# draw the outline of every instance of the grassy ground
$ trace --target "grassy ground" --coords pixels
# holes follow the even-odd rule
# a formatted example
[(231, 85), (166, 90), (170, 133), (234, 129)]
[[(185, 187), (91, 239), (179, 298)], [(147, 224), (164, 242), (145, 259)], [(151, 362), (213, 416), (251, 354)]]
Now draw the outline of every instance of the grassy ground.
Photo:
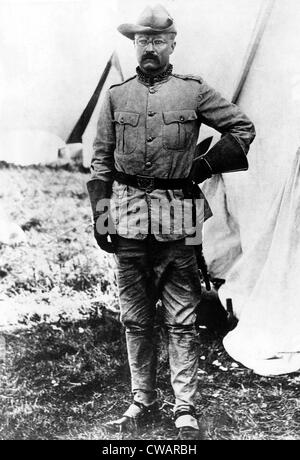
[(92, 234), (90, 211), (86, 189), (87, 175), (77, 171), (58, 169), (40, 168), (0, 168), (0, 199), (10, 217), (24, 229), (28, 244), (16, 247), (0, 246), (0, 298), (15, 302), (21, 306), (36, 303), (40, 305), (37, 314), (44, 313), (52, 319), (64, 313), (76, 314), (81, 309), (86, 309), (92, 301), (102, 303), (111, 308), (117, 308), (116, 284), (113, 259), (97, 249)]
[[(127, 360), (123, 332), (118, 320), (115, 276), (113, 260), (97, 250), (92, 238), (87, 197), (85, 187), (87, 176), (79, 171), (43, 168), (1, 168), (0, 173), (0, 195), (10, 216), (25, 229), (28, 245), (15, 248), (0, 246), (0, 312), (7, 311), (4, 306), (13, 302), (14, 308), (20, 307), (21, 314), (11, 317), (19, 321), (11, 327), (2, 315), (1, 322), (2, 330), (0, 339), (0, 439), (113, 439), (122, 436), (108, 434), (103, 427), (103, 423), (121, 414), (131, 401)], [(224, 351), (221, 338), (201, 329), (201, 350), (200, 354), (198, 411), (211, 439), (300, 439), (299, 374), (273, 378), (260, 377), (232, 361)], [(159, 388), (162, 418), (154, 425), (132, 434), (122, 434), (124, 438), (141, 439), (173, 439), (177, 436), (171, 420), (173, 400), (169, 382), (169, 373), (163, 336), (160, 332)]]

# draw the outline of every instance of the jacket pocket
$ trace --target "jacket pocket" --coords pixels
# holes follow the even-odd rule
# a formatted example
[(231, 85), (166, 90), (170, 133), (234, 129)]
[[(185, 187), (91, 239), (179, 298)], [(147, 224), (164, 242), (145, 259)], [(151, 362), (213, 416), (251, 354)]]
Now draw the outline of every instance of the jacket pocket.
[(163, 118), (164, 122), (163, 129), (163, 145), (165, 149), (172, 150), (183, 150), (185, 147), (189, 136), (195, 128), (195, 122), (197, 119), (197, 115), (195, 110), (187, 109), (182, 109), (182, 110), (163, 112)]
[(137, 144), (138, 124), (140, 115), (138, 113), (130, 112), (121, 112), (119, 111), (114, 113), (114, 121), (116, 125), (116, 144), (117, 152), (121, 154), (127, 154), (132, 153), (135, 149)]

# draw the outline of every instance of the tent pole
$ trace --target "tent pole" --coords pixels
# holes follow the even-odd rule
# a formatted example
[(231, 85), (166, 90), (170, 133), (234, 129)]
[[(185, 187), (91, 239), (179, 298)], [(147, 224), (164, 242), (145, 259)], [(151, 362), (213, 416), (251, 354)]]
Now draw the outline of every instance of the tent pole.
[(246, 81), (258, 49), (260, 44), (268, 22), (275, 4), (276, 0), (268, 0), (266, 6), (264, 6), (266, 0), (262, 0), (262, 4), (259, 15), (257, 20), (252, 39), (250, 43), (249, 50), (244, 69), (243, 70), (240, 79), (233, 96), (232, 101), (235, 105), (238, 102)]
[[(264, 6), (266, 0), (262, 0), (262, 4), (260, 10), (256, 23), (250, 44), (248, 48), (247, 56), (245, 62), (245, 67), (244, 67), (240, 78), (232, 99), (233, 104), (237, 104), (243, 89), (255, 57), (262, 38), (266, 28), (267, 24), (272, 12), (276, 0), (268, 0), (267, 6)], [(210, 146), (213, 139), (214, 138), (210, 137), (205, 139), (198, 144), (196, 148), (196, 157), (203, 155), (207, 152)]]
[(67, 143), (82, 143), (82, 137), (86, 129), (88, 124), (97, 104), (99, 98), (104, 85), (112, 66), (115, 65), (123, 81), (124, 79), (119, 61), (117, 56), (115, 52), (114, 52), (107, 63), (96, 88), (86, 107), (83, 112), (72, 131), (67, 140)]

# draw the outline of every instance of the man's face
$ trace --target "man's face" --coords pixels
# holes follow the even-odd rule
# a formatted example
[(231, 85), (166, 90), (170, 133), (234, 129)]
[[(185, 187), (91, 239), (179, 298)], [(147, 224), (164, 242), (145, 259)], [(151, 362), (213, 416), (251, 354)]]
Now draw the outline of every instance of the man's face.
[(137, 60), (140, 67), (145, 73), (152, 74), (157, 74), (165, 70), (169, 63), (169, 59), (174, 50), (176, 43), (171, 39), (169, 34), (150, 35), (144, 34), (136, 34), (134, 43), (135, 45)]

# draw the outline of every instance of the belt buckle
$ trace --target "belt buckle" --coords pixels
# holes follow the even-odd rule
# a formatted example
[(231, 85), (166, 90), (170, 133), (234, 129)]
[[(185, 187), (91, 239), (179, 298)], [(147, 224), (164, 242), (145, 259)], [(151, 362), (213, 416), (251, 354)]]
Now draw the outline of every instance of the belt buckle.
[(154, 184), (155, 178), (150, 176), (145, 176), (137, 175), (137, 184), (140, 189), (149, 193), (151, 193), (154, 189)]

